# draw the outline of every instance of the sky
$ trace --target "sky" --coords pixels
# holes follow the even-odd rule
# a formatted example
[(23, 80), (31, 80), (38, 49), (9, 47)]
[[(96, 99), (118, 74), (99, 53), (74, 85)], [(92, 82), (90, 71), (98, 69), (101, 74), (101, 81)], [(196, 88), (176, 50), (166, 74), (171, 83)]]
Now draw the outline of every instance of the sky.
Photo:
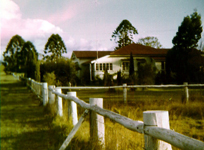
[(148, 36), (154, 36), (158, 38), (163, 48), (172, 48), (172, 40), (178, 30), (178, 28), (186, 15), (190, 15), (194, 12), (195, 8), (201, 16), (202, 22), (204, 25), (204, 0), (0, 0), (0, 31), (1, 35), (0, 42), (0, 60), (3, 59), (2, 53), (4, 52), (9, 41), (14, 35), (18, 34), (26, 41), (31, 41), (35, 46), (38, 52), (43, 54), (44, 47), (49, 37), (53, 34), (59, 34), (62, 38), (68, 51), (64, 56), (70, 57), (73, 50), (114, 50), (116, 43), (110, 40), (113, 32), (121, 22), (125, 19), (129, 20), (133, 26), (137, 29), (138, 33), (134, 37), (134, 42), (137, 42), (139, 38), (144, 38)]

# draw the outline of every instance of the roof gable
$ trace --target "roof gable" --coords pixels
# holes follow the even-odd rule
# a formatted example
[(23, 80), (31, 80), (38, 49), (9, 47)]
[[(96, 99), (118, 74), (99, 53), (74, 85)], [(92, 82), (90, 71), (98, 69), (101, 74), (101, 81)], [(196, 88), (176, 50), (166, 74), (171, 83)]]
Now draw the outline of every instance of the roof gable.
[(130, 55), (131, 52), (134, 55), (166, 55), (169, 49), (158, 49), (147, 46), (141, 45), (142, 44), (137, 44), (133, 43), (135, 44), (131, 44), (127, 46), (121, 48), (111, 53), (110, 55)]

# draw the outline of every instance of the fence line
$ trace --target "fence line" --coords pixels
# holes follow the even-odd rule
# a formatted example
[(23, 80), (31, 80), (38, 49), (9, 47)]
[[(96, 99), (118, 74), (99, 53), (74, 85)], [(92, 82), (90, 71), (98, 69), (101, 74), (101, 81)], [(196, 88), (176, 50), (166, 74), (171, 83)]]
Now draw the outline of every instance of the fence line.
[(57, 87), (55, 88), (64, 89), (93, 89), (112, 89), (123, 88), (123, 99), (124, 103), (127, 103), (127, 88), (184, 88), (184, 98), (186, 103), (190, 102), (189, 101), (189, 89), (187, 88), (192, 87), (204, 87), (204, 84), (189, 84), (186, 82), (184, 82), (183, 85), (130, 85), (124, 84), (121, 86), (99, 86), (95, 87), (91, 86), (81, 86), (73, 87), (69, 86), (65, 87), (66, 86)]
[(142, 121), (135, 121), (131, 119), (124, 116), (122, 116), (114, 112), (107, 110), (101, 108), (97, 106), (96, 105), (92, 106), (91, 105), (86, 103), (79, 99), (72, 96), (67, 96), (63, 94), (53, 91), (53, 93), (65, 99), (74, 101), (82, 107), (86, 109), (88, 109), (94, 111), (99, 114), (105, 117), (107, 117), (116, 122), (122, 125), (128, 129), (141, 133), (147, 134), (151, 136), (169, 143), (172, 144), (172, 145), (182, 149), (189, 150), (195, 149), (198, 150), (203, 150), (204, 144), (203, 142), (186, 136), (176, 132), (169, 129), (161, 128), (154, 126), (149, 126), (145, 125)]
[[(73, 101), (82, 107), (88, 110), (95, 112), (100, 115), (109, 118), (114, 121), (120, 124), (128, 129), (141, 133), (142, 133), (153, 138), (155, 142), (152, 144), (156, 144), (156, 149), (159, 149), (159, 147), (157, 139), (162, 140), (172, 145), (182, 149), (190, 150), (194, 149), (199, 150), (203, 150), (204, 146), (204, 142), (191, 138), (171, 130), (164, 127), (159, 127), (159, 125), (149, 125), (141, 121), (136, 121), (126, 117), (118, 114), (109, 110), (104, 109), (95, 105), (93, 105), (89, 104), (78, 98), (74, 96), (70, 96), (60, 93), (61, 89), (72, 89), (69, 87), (60, 87), (54, 88), (49, 86), (49, 88), (45, 88), (54, 94), (58, 97), (63, 98), (67, 100)], [(155, 114), (153, 118), (157, 120), (162, 121), (158, 116), (161, 114), (157, 111), (146, 112), (148, 113), (153, 113)], [(136, 85), (138, 86), (125, 86), (128, 87), (146, 87), (148, 86), (140, 86)], [(153, 150), (153, 146), (149, 145), (147, 149)], [(175, 86), (178, 87), (186, 87), (190, 85), (178, 85), (180, 86)], [(149, 141), (145, 141), (145, 145), (150, 144)], [(166, 87), (168, 86), (172, 87), (176, 85), (165, 85)], [(150, 86), (147, 87), (158, 87), (159, 86), (155, 86), (152, 85)], [(168, 147), (164, 149), (171, 149), (171, 147)], [(63, 109), (62, 107), (58, 107), (58, 109)], [(34, 82), (30, 82), (34, 84), (36, 83)], [(44, 98), (47, 95), (43, 95)], [(47, 98), (50, 100), (53, 98)], [(204, 84), (200, 85), (198, 86), (204, 86), (202, 85)], [(123, 86), (125, 85), (121, 86), (119, 87), (125, 87)], [(33, 86), (32, 84), (29, 86)], [(59, 110), (57, 111), (61, 111), (63, 110)], [(77, 122), (76, 127), (78, 124)], [(108, 87), (103, 87), (106, 88)]]
[[(180, 85), (174, 85), (168, 84), (170, 85), (126, 85), (127, 88), (172, 88), (170, 87), (178, 88), (187, 87), (185, 86), (190, 87), (200, 87), (204, 86), (204, 84), (196, 84)], [(123, 85), (119, 86), (78, 86), (74, 87), (64, 86), (57, 87), (57, 88), (64, 89), (105, 89), (118, 88), (122, 88), (125, 86)]]

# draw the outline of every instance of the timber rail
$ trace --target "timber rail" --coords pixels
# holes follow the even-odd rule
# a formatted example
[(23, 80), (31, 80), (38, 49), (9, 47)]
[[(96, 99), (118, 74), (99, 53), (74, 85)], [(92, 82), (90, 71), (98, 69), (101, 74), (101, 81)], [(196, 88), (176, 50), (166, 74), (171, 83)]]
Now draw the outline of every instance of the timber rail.
[[(58, 104), (58, 108), (57, 112), (61, 117), (63, 114), (62, 98), (71, 102), (70, 109), (76, 111), (71, 113), (72, 120), (76, 117), (72, 114), (77, 114), (76, 108), (76, 104), (77, 104), (86, 109), (85, 111), (79, 120), (77, 118), (77, 122), (72, 121), (74, 126), (74, 127), (62, 145), (60, 150), (64, 150), (67, 146), (82, 123), (84, 119), (88, 113), (94, 113), (99, 114), (98, 117), (107, 117), (114, 121), (131, 130), (137, 132), (141, 133), (145, 135), (145, 149), (153, 150), (154, 149), (163, 149), (172, 150), (171, 145), (172, 145), (181, 149), (190, 150), (204, 150), (204, 142), (186, 136), (169, 129), (169, 120), (168, 111), (147, 111), (143, 113), (144, 122), (140, 121), (133, 120), (124, 116), (118, 114), (109, 110), (104, 109), (96, 103), (101, 100), (100, 98), (92, 99), (90, 97), (90, 104), (85, 102), (77, 97), (71, 92), (66, 94), (62, 94), (62, 89), (79, 89), (88, 88), (92, 89), (117, 88), (121, 88), (126, 89), (127, 87), (131, 88), (144, 87), (160, 87), (158, 88), (165, 87), (183, 87), (184, 91), (188, 93), (188, 87), (197, 86), (204, 86), (204, 84), (190, 84), (184, 83), (184, 85), (142, 85), (129, 85), (125, 84), (122, 86), (95, 87), (61, 87), (49, 86), (45, 83), (40, 84), (30, 79), (26, 79), (27, 85), (31, 87), (32, 91), (36, 93), (36, 88), (33, 88), (37, 85), (41, 85), (41, 91), (43, 103), (44, 106), (52, 103), (56, 100)], [(104, 135), (98, 135), (98, 140), (102, 145), (106, 143), (100, 139), (105, 139)], [(158, 120), (162, 119), (161, 120), (162, 124), (166, 124), (166, 126), (161, 125)], [(159, 140), (166, 141), (159, 145)]]

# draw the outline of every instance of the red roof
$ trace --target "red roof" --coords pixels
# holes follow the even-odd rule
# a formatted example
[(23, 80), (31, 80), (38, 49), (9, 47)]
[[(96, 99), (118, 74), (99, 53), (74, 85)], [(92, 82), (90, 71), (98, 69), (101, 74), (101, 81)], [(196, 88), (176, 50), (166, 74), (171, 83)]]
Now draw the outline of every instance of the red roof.
[(146, 46), (139, 44), (130, 44), (130, 45), (123, 47), (111, 53), (111, 55), (130, 55), (131, 52), (134, 55), (163, 55), (165, 56), (170, 49), (158, 49), (147, 46)]
[(114, 51), (73, 51), (73, 52), (77, 58), (97, 58), (97, 52), (98, 54), (98, 58), (102, 57), (106, 55), (108, 55), (112, 52)]

